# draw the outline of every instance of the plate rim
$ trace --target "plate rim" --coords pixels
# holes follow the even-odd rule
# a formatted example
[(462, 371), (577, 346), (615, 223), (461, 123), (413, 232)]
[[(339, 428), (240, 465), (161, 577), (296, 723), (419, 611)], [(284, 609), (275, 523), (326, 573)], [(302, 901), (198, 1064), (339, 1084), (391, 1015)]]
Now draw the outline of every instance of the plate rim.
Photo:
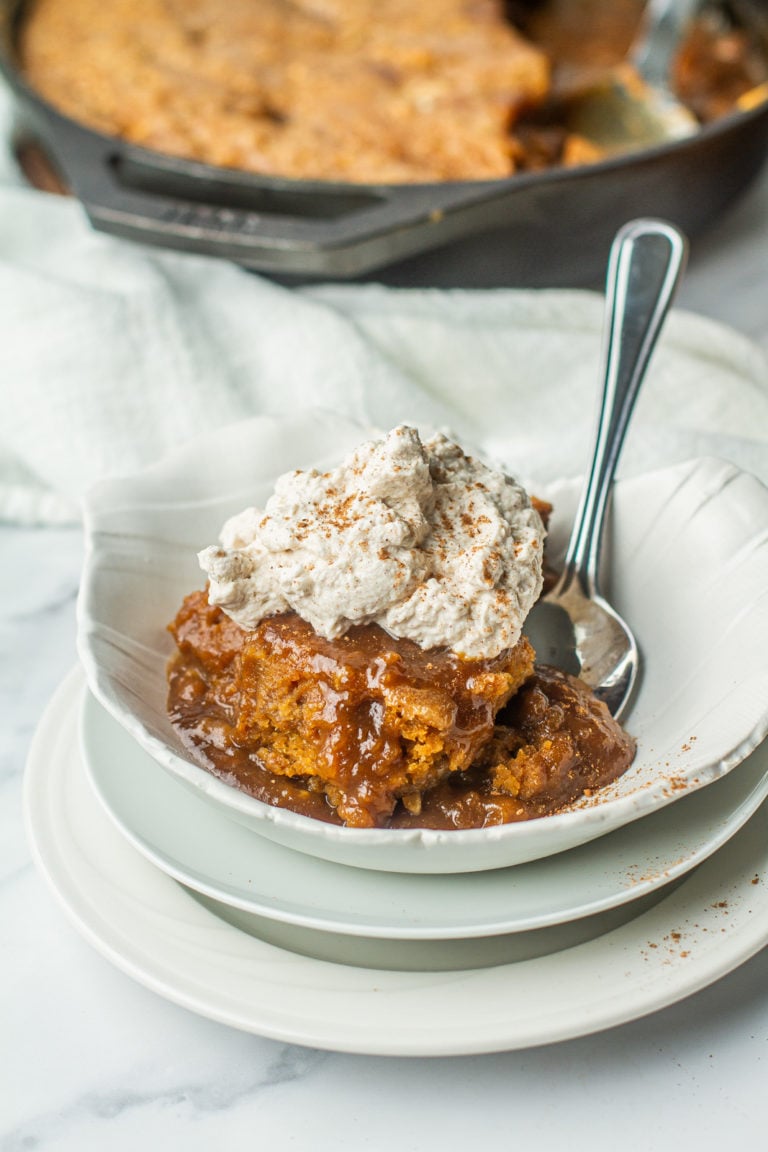
[[(207, 897), (243, 911), (297, 927), (371, 938), (406, 940), (443, 940), (495, 936), (539, 929), (591, 916), (629, 903), (653, 892), (659, 892), (705, 861), (747, 822), (768, 795), (768, 745), (762, 746), (763, 779), (743, 788), (725, 823), (687, 855), (680, 838), (680, 856), (672, 865), (634, 877), (628, 864), (618, 864), (626, 874), (623, 886), (618, 879), (614, 891), (597, 899), (593, 896), (580, 905), (535, 916), (532, 912), (523, 918), (459, 924), (441, 927), (400, 923), (396, 928), (382, 922), (337, 918), (345, 914), (340, 908), (312, 911), (311, 904), (280, 906), (279, 900), (273, 903), (258, 889), (249, 896), (241, 879), (228, 886), (222, 876), (211, 876), (189, 858), (174, 857), (169, 849), (153, 841), (147, 831), (131, 826), (131, 814), (118, 810), (100, 762), (107, 752), (98, 747), (99, 733), (94, 728), (101, 720), (114, 727), (115, 739), (126, 742), (119, 755), (145, 759), (148, 774), (155, 767), (161, 788), (171, 790), (193, 813), (196, 807), (203, 821), (214, 822), (207, 832), (217, 834), (217, 823), (252, 842), (262, 865), (276, 849), (278, 864), (282, 852), (301, 859), (308, 875), (314, 867), (326, 867), (329, 862), (286, 848), (232, 820), (221, 808), (211, 805), (177, 779), (164, 772), (90, 692), (81, 671), (77, 701), (73, 702), (84, 770), (94, 794), (116, 829), (141, 855), (172, 878)], [(428, 887), (433, 883), (455, 883), (456, 877), (437, 874), (397, 874), (367, 869), (350, 869), (364, 875), (365, 882), (374, 886), (415, 883)], [(560, 859), (567, 870), (569, 855), (596, 852), (604, 838), (598, 838), (576, 848), (522, 865), (513, 865), (499, 871), (509, 874), (512, 884), (519, 869), (556, 868)], [(670, 824), (669, 805), (609, 834), (619, 838), (648, 821), (660, 818)], [(470, 874), (473, 885), (484, 885), (494, 869)], [(685, 796), (680, 803), (699, 803), (710, 787)], [(716, 789), (731, 780), (731, 789), (739, 778), (729, 774), (711, 785)], [(759, 747), (752, 755), (762, 755)]]
[[(768, 822), (766, 806), (718, 852), (649, 911), (605, 936), (557, 954), (494, 968), (447, 973), (403, 973), (351, 968), (290, 954), (237, 931), (216, 918), (118, 836), (92, 796), (93, 810), (104, 825), (83, 844), (69, 839), (49, 785), (66, 732), (60, 723), (77, 679), (73, 671), (62, 682), (43, 713), (31, 745), (24, 778), (24, 808), (27, 833), (35, 862), (73, 925), (105, 957), (127, 975), (167, 999), (212, 1020), (284, 1042), (349, 1053), (400, 1056), (465, 1055), (519, 1049), (590, 1035), (658, 1011), (709, 985), (757, 953), (768, 941), (768, 851), (764, 837), (752, 836), (763, 855), (750, 857), (749, 832), (757, 819)], [(716, 917), (730, 896), (730, 929), (698, 936), (700, 949), (668, 957), (649, 940), (675, 930), (689, 912), (699, 918)], [(123, 895), (145, 932), (143, 946), (117, 917), (117, 900), (99, 904), (99, 886), (108, 890), (109, 859)], [(157, 954), (174, 919), (152, 910), (147, 896), (171, 905), (184, 923), (183, 946), (162, 957)], [(446, 987), (467, 1000), (473, 1032), (462, 1031), (455, 1013), (444, 1013)], [(241, 996), (215, 986), (213, 967), (223, 962), (227, 946)], [(430, 994), (442, 1010), (424, 1031), (422, 1020)], [(357, 1010), (339, 1020), (331, 1009), (350, 995)], [(539, 1004), (523, 988), (537, 977), (546, 993)], [(301, 1008), (317, 1005), (320, 983), (325, 1015), (309, 1017)], [(101, 875), (83, 854), (87, 849), (100, 861)], [(568, 969), (575, 996), (566, 997)], [(87, 887), (96, 875), (97, 890)], [(197, 947), (197, 968), (190, 968)]]

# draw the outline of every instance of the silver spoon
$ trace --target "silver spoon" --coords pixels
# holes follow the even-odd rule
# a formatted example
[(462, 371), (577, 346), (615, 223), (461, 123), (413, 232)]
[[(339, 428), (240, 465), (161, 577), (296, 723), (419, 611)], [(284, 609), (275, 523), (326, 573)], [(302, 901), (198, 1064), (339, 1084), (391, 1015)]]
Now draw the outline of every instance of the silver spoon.
[(561, 575), (554, 589), (540, 600), (529, 615), (525, 630), (540, 661), (581, 677), (617, 719), (628, 705), (640, 666), (639, 648), (628, 625), (598, 592), (598, 573), (603, 525), (614, 474), (634, 405), (650, 358), (686, 263), (687, 241), (676, 228), (662, 221), (640, 218), (622, 227), (615, 237), (610, 254), (607, 277), (603, 392), (590, 471), (583, 491)]
[(692, 112), (677, 99), (670, 88), (672, 64), (683, 40), (702, 5), (702, 0), (649, 0), (644, 12), (639, 34), (632, 45), (625, 64), (614, 67), (608, 74), (594, 80), (573, 101), (568, 114), (570, 128), (596, 143), (608, 153), (617, 153), (683, 138), (696, 132), (700, 126)]

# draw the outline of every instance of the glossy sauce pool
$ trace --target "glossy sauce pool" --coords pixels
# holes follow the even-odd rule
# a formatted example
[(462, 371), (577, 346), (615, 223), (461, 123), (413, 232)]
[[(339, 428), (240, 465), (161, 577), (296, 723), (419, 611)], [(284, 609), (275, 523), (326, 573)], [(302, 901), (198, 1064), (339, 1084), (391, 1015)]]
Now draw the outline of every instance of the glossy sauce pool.
[[(443, 651), (424, 653), (408, 641), (396, 641), (371, 624), (333, 642), (307, 635), (308, 626), (291, 615), (266, 620), (252, 632), (244, 632), (199, 592), (188, 598), (172, 627), (180, 648), (170, 665), (168, 707), (171, 719), (196, 761), (223, 780), (266, 803), (329, 822), (396, 827), (474, 828), (544, 816), (605, 785), (626, 770), (634, 756), (634, 743), (582, 684), (553, 669), (531, 668), (532, 654), (523, 649), (513, 660), (508, 653), (494, 661), (464, 662)], [(433, 748), (435, 739), (443, 740), (437, 757), (421, 783), (411, 774), (403, 786), (402, 747), (414, 738)], [(338, 783), (344, 789), (360, 788), (366, 820), (338, 803)], [(417, 719), (405, 722), (395, 706), (401, 689), (411, 701), (407, 715)], [(309, 741), (306, 714), (301, 711), (308, 692), (315, 693)], [(338, 758), (324, 773), (313, 775), (319, 757)], [(265, 736), (264, 717), (273, 717), (276, 734)], [(458, 767), (446, 772), (447, 756)], [(336, 807), (353, 815), (343, 820)], [(426, 735), (417, 735), (423, 719)], [(386, 722), (387, 705), (395, 708)]]

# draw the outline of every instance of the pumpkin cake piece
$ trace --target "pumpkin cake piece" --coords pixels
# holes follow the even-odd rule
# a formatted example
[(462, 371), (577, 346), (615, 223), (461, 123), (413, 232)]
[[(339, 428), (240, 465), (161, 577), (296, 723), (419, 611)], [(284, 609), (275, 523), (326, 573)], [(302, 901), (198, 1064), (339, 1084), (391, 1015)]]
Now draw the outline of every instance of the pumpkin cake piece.
[(264, 509), (249, 507), (227, 520), (216, 543), (198, 554), (209, 581), (207, 590), (188, 596), (171, 628), (179, 649), (169, 668), (169, 712), (184, 741), (213, 773), (267, 803), (353, 827), (475, 827), (543, 814), (602, 782), (632, 759), (629, 742), (622, 760), (621, 731), (578, 682), (547, 681), (521, 628), (543, 585), (542, 548), (549, 505), (532, 501), (515, 480), (471, 457), (440, 433), (423, 444), (416, 430), (402, 424), (381, 439), (364, 443), (334, 470), (293, 471), (278, 478)]
[(469, 771), (455, 774), (425, 793), (417, 821), (406, 811), (399, 811), (392, 822), (395, 827), (463, 828), (482, 827), (531, 819), (557, 813), (582, 796), (589, 797), (624, 773), (634, 758), (636, 744), (583, 682), (555, 668), (538, 664), (534, 673), (498, 714), (492, 736), (483, 747)]
[[(422, 443), (417, 430), (402, 424), (380, 439), (365, 442), (335, 469), (295, 471), (279, 476), (264, 509), (250, 507), (228, 519), (216, 543), (198, 554), (208, 580), (207, 592), (187, 598), (172, 628), (181, 656), (172, 663), (169, 709), (185, 740), (216, 774), (269, 802), (316, 815), (319, 797), (332, 817), (352, 827), (382, 827), (398, 805), (414, 815), (420, 811), (422, 794), (450, 774), (466, 770), (492, 735), (496, 714), (533, 672), (534, 655), (521, 627), (542, 586), (543, 523), (523, 488), (509, 476), (471, 457), (441, 433)], [(241, 643), (233, 643), (232, 628), (240, 629)]]
[(467, 768), (492, 733), (495, 715), (532, 673), (534, 654), (526, 639), (494, 659), (463, 660), (445, 649), (422, 650), (412, 641), (392, 638), (377, 625), (356, 626), (336, 640), (326, 640), (294, 613), (264, 620), (247, 638), (239, 660), (237, 679), (239, 706), (233, 737), (239, 746), (249, 749), (269, 771), (279, 776), (304, 777), (310, 789), (322, 791), (347, 826), (368, 827), (383, 824), (391, 815), (398, 799), (413, 814), (419, 811), (423, 791), (453, 772)]
[(386, 823), (399, 800), (414, 815), (419, 812), (421, 793), (451, 773), (467, 769), (493, 732), (495, 715), (532, 673), (534, 656), (526, 639), (493, 659), (463, 660), (446, 649), (421, 650), (413, 641), (392, 638), (377, 625), (357, 626), (335, 640), (324, 639), (293, 612), (269, 618), (252, 630), (241, 629), (199, 591), (186, 598), (171, 628), (179, 649), (169, 669), (171, 718), (198, 753), (208, 747), (207, 767), (263, 799), (318, 817), (327, 800), (328, 815), (357, 828)]

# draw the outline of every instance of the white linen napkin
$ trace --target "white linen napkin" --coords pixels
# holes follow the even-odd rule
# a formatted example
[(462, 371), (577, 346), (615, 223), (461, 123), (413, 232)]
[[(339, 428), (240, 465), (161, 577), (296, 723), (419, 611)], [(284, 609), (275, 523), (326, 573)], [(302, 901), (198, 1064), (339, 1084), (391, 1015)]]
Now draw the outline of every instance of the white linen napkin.
[[(528, 481), (543, 483), (582, 472), (594, 416), (601, 343), (602, 298), (586, 292), (390, 290), (377, 285), (288, 289), (222, 261), (168, 252), (98, 234), (91, 229), (78, 203), (31, 190), (25, 186), (5, 145), (0, 168), (0, 519), (26, 523), (76, 522), (80, 495), (99, 477), (133, 472), (192, 435), (257, 413), (291, 413), (307, 407), (331, 408), (382, 427), (407, 422), (446, 426)], [(690, 314), (672, 315), (641, 398), (622, 464), (624, 475), (705, 453), (724, 456), (768, 480), (768, 363), (760, 350), (732, 331)], [(7, 141), (7, 97), (0, 89), (0, 130)]]

